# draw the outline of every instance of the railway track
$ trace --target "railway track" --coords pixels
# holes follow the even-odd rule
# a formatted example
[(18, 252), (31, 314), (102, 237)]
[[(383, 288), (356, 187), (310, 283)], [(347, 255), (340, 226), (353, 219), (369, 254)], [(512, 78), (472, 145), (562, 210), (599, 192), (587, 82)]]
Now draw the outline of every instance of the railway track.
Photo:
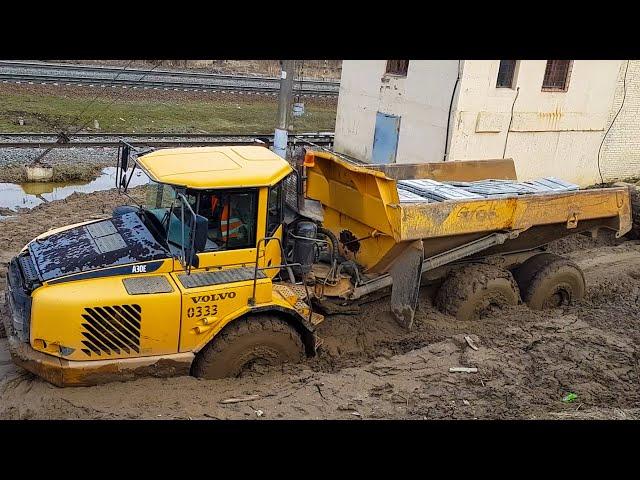
[[(250, 76), (156, 70), (128, 69), (109, 67), (83, 66), (34, 62), (0, 61), (0, 82), (52, 85), (72, 85), (107, 88), (121, 88), (187, 91), (196, 91), (263, 94), (277, 95), (279, 88), (279, 79), (274, 77)], [(314, 80), (294, 81), (294, 91), (302, 96), (338, 96), (339, 82)]]
[[(0, 133), (0, 148), (80, 148), (117, 147), (121, 139), (125, 140), (132, 145), (137, 146), (169, 147), (192, 146), (212, 146), (235, 145), (272, 144), (274, 139), (273, 134), (241, 134), (237, 135), (229, 134), (192, 133), (184, 134), (158, 133), (79, 133), (65, 137), (55, 133)], [(334, 136), (333, 132), (317, 132), (315, 133), (301, 133), (290, 136), (290, 142), (306, 141), (325, 146), (332, 146)]]

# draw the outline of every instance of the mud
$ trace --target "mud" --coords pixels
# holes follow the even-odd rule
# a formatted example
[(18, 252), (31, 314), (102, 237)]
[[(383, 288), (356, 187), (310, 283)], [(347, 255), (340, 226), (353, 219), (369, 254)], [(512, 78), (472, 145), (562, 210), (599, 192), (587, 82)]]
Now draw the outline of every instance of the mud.
[[(53, 176), (51, 181), (55, 183), (62, 183), (78, 181), (90, 181), (97, 177), (106, 165), (102, 164), (84, 163), (86, 164), (63, 164), (53, 165)], [(18, 184), (28, 182), (25, 166), (22, 164), (4, 165), (0, 171), (0, 182), (5, 183), (14, 183)]]
[[(585, 299), (576, 305), (537, 313), (520, 304), (492, 314), (479, 321), (460, 322), (433, 309), (428, 291), (422, 290), (413, 331), (407, 333), (391, 318), (387, 297), (362, 305), (358, 314), (329, 316), (318, 330), (323, 342), (319, 356), (302, 364), (263, 370), (238, 379), (204, 380), (188, 377), (163, 379), (149, 378), (92, 387), (57, 388), (9, 363), (6, 339), (0, 340), (0, 418), (79, 419), (107, 418), (186, 419), (354, 419), (386, 418), (407, 419), (485, 418), (522, 419), (640, 419), (640, 328), (640, 241), (576, 238), (554, 245), (550, 250), (561, 251), (584, 269), (588, 289)], [(74, 195), (65, 200), (41, 205), (4, 222), (0, 237), (1, 275), (0, 286), (4, 287), (4, 263), (32, 237), (52, 227), (110, 214), (112, 207), (123, 202), (113, 191)], [(257, 394), (258, 400), (222, 405), (222, 399)], [(477, 367), (478, 373), (449, 373), (449, 367)], [(567, 404), (561, 400), (569, 392), (577, 393), (577, 400)], [(479, 348), (475, 352), (464, 339), (467, 334)]]

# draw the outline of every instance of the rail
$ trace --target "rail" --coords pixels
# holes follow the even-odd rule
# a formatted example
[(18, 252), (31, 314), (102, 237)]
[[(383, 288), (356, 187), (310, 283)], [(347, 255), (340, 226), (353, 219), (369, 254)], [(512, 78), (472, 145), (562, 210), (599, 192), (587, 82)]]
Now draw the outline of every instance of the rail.
[[(276, 269), (289, 268), (296, 266), (303, 267), (299, 262), (290, 263), (286, 262), (286, 255), (280, 237), (270, 236), (258, 240), (257, 245), (252, 294), (248, 302), (250, 306), (255, 306), (256, 302), (257, 276), (259, 271)], [(264, 243), (266, 248), (266, 242), (272, 240), (277, 240), (281, 253), (281, 257), (285, 262), (278, 265), (273, 265), (266, 267), (259, 267), (260, 247), (261, 243)], [(311, 322), (313, 313), (313, 309), (311, 304), (311, 300), (305, 279), (304, 277), (302, 283), (305, 289), (306, 301), (309, 308), (309, 316), (308, 321)]]
[[(251, 75), (238, 75), (160, 70), (134, 69), (42, 63), (30, 62), (0, 61), (0, 81), (7, 83), (51, 84), (80, 85), (110, 87), (196, 91), (213, 91), (259, 93), (278, 95), (280, 78)], [(339, 82), (319, 80), (302, 80), (295, 82), (293, 87), (295, 92), (302, 96), (338, 96)]]
[[(273, 144), (274, 134), (203, 134), (137, 133), (89, 133), (75, 134), (64, 137), (54, 133), (12, 133), (0, 133), (0, 148), (80, 148), (103, 147), (117, 147), (121, 140), (125, 139), (134, 146), (174, 147), (185, 146), (214, 146), (237, 145)], [(292, 146), (297, 142), (306, 138), (313, 139), (317, 143), (325, 145), (333, 145), (334, 138), (333, 134), (325, 133), (304, 133), (289, 137), (289, 142)]]
[[(27, 61), (3, 61), (0, 61), (0, 67), (25, 68), (29, 68), (38, 70), (75, 70), (79, 72), (113, 73), (118, 74), (124, 72), (141, 75), (146, 74), (153, 73), (157, 75), (227, 79), (234, 79), (279, 82), (280, 78), (272, 76), (256, 74), (228, 74), (188, 71), (176, 69), (171, 70), (163, 69), (155, 69), (127, 68), (126, 70), (122, 67), (112, 66), (80, 65)], [(329, 85), (338, 86), (339, 82), (335, 80), (327, 79), (308, 78), (302, 80), (302, 83), (312, 85)]]

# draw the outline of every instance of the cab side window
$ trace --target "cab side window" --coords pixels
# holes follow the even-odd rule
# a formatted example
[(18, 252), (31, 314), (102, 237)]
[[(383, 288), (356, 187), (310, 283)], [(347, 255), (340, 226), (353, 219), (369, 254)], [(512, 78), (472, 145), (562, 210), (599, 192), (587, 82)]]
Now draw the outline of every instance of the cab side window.
[(208, 219), (209, 227), (206, 251), (227, 250), (255, 247), (256, 241), (257, 217), (257, 190), (233, 191), (220, 191), (203, 192), (200, 197), (198, 213)]
[(275, 232), (282, 222), (283, 205), (282, 190), (282, 182), (269, 190), (267, 220), (267, 236), (272, 236)]

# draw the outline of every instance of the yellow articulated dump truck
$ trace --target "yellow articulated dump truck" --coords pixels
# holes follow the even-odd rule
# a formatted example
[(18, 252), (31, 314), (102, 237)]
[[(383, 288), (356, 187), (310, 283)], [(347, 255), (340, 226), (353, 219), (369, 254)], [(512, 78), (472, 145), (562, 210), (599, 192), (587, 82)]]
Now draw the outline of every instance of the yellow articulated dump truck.
[(569, 260), (543, 251), (548, 242), (568, 235), (610, 229), (623, 236), (632, 226), (629, 192), (626, 188), (581, 189), (556, 179), (517, 183), (512, 160), (447, 162), (434, 164), (373, 166), (321, 148), (297, 148), (290, 163), (261, 146), (162, 149), (140, 153), (124, 142), (118, 153), (117, 187), (125, 194), (133, 172), (141, 169), (149, 178), (144, 205), (117, 207), (112, 217), (54, 229), (35, 238), (9, 263), (6, 300), (10, 314), (3, 319), (13, 361), (57, 386), (88, 385), (143, 376), (192, 375), (205, 378), (237, 376), (259, 364), (294, 362), (315, 354), (319, 344), (315, 331), (333, 305), (355, 302), (377, 291), (390, 292), (390, 312), (401, 325), (411, 329), (421, 284), (435, 286), (435, 303), (455, 321), (479, 321), (492, 308), (524, 302), (536, 310), (580, 300), (586, 288), (581, 270)]

